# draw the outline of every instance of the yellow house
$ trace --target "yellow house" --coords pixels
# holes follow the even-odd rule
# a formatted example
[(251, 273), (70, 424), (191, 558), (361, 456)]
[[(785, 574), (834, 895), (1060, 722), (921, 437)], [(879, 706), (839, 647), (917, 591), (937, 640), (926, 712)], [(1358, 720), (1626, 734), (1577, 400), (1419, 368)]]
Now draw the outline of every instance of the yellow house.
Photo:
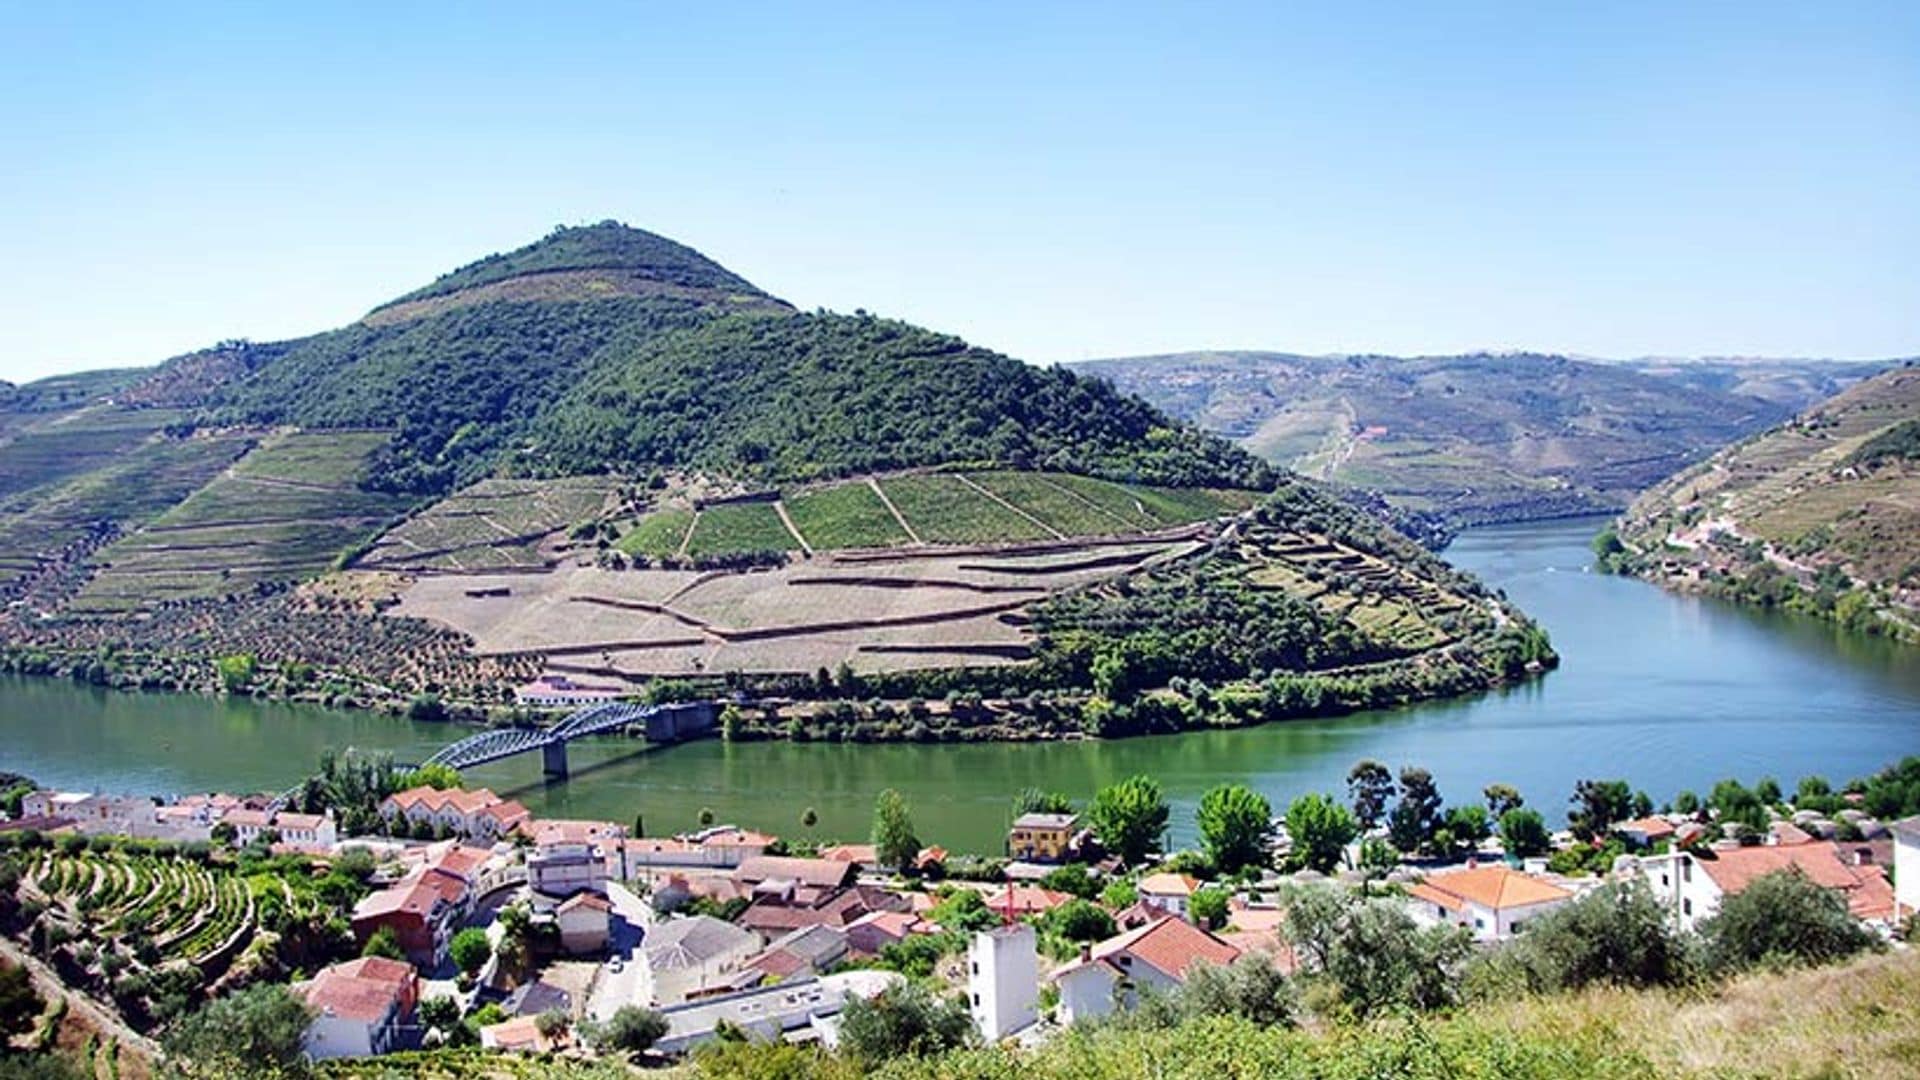
[(1014, 821), (1008, 837), (1007, 849), (1010, 856), (1017, 859), (1048, 862), (1064, 861), (1068, 854), (1069, 842), (1075, 831), (1078, 816), (1067, 813), (1028, 813), (1021, 815)]

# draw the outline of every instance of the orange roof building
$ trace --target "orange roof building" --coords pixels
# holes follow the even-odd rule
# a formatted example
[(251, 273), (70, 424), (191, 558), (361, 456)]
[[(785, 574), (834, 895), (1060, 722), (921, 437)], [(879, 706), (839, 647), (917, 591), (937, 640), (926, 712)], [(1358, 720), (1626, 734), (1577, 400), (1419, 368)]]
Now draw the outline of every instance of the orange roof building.
[(1108, 1014), (1116, 1005), (1127, 1006), (1141, 990), (1164, 992), (1183, 984), (1195, 966), (1231, 964), (1243, 954), (1241, 949), (1180, 918), (1167, 916), (1084, 949), (1080, 958), (1055, 970), (1049, 978), (1060, 992), (1059, 1009), (1063, 1025)]
[(1573, 891), (1546, 879), (1517, 871), (1503, 865), (1473, 867), (1431, 876), (1409, 888), (1411, 910), (1417, 919), (1430, 924), (1455, 924), (1471, 930), (1478, 941), (1507, 940), (1529, 920), (1573, 898)]
[(1798, 872), (1814, 883), (1842, 894), (1855, 918), (1871, 922), (1890, 922), (1894, 916), (1894, 891), (1882, 865), (1852, 861), (1837, 844), (1827, 841), (1806, 843), (1737, 847), (1700, 854), (1684, 851), (1639, 860), (1639, 871), (1682, 929), (1690, 929), (1717, 912), (1723, 897), (1739, 893), (1760, 877), (1779, 872)]

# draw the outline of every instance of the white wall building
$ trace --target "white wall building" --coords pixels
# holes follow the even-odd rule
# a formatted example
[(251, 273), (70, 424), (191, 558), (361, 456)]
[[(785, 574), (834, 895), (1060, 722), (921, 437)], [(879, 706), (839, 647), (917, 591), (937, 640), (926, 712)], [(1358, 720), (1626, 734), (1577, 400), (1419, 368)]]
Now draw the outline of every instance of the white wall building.
[(1855, 917), (1868, 922), (1891, 923), (1897, 906), (1894, 892), (1881, 866), (1850, 862), (1833, 842), (1820, 841), (1810, 843), (1741, 847), (1713, 851), (1710, 858), (1683, 851), (1637, 859), (1637, 868), (1678, 928), (1690, 930), (1718, 912), (1723, 897), (1740, 892), (1753, 881), (1768, 874), (1795, 869), (1814, 883), (1839, 892)]
[(1036, 935), (1033, 927), (1023, 922), (974, 934), (968, 950), (968, 983), (969, 1005), (976, 1027), (987, 1042), (995, 1042), (1025, 1029), (1036, 1021), (1039, 978)]
[(1418, 921), (1430, 925), (1452, 924), (1467, 928), (1479, 942), (1505, 941), (1523, 929), (1526, 923), (1573, 898), (1573, 891), (1552, 882), (1499, 865), (1473, 868), (1430, 876), (1409, 888), (1409, 912)]
[(1920, 815), (1891, 823), (1890, 829), (1894, 840), (1895, 921), (1896, 925), (1920, 912)]

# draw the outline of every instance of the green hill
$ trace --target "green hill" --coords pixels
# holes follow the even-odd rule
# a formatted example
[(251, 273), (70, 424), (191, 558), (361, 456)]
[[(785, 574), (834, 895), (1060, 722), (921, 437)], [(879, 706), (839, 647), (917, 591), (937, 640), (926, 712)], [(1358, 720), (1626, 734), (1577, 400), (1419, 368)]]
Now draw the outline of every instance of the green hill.
[(1269, 487), (1276, 474), (1243, 451), (1170, 420), (1142, 401), (1062, 369), (1040, 369), (898, 321), (815, 313), (781, 318), (737, 314), (599, 355), (591, 371), (532, 426), (533, 461), (560, 472), (667, 467), (708, 469), (733, 475), (795, 480), (957, 462), (989, 462), (1183, 486)]
[(1861, 629), (1920, 641), (1920, 367), (1910, 365), (1870, 378), (1781, 425), (1731, 447), (1657, 485), (1637, 500), (1599, 543), (1604, 563), (1675, 587), (1813, 613)]
[[(1361, 511), (1101, 380), (1060, 368), (1041, 369), (920, 327), (863, 314), (800, 313), (691, 249), (643, 231), (603, 222), (472, 263), (341, 328), (286, 342), (225, 341), (144, 370), (72, 377), (0, 391), (0, 665), (126, 684), (206, 688), (215, 657), (256, 654), (285, 694), (388, 703), (430, 689), (466, 707), (504, 703), (513, 684), (549, 667), (629, 685), (721, 675), (785, 698), (913, 699), (1058, 691), (1042, 714), (928, 718), (941, 737), (1125, 732), (1274, 719), (1463, 692), (1526, 677), (1553, 657), (1524, 618)], [(1235, 689), (1217, 699), (1173, 689), (1182, 675)], [(909, 729), (882, 718), (833, 714), (880, 737)]]

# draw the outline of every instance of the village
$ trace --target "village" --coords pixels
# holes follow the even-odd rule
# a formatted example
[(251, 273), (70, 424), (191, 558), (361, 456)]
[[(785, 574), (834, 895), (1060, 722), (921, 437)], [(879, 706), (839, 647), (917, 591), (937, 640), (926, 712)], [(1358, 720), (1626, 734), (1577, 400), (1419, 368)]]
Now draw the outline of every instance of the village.
[(348, 836), (330, 807), (316, 814), (287, 809), (284, 797), (195, 794), (175, 799), (31, 789), (0, 827), (0, 840), (23, 866), (16, 902), (33, 915), (18, 938), (56, 968), (114, 953), (112, 937), (146, 918), (179, 922), (177, 933), (132, 948), (186, 958), (206, 972), (235, 974), (266, 927), (257, 893), (224, 921), (221, 877), (198, 902), (209, 914), (165, 915), (166, 874), (126, 883), (121, 869), (163, 866), (168, 852), (194, 852), (211, 868), (227, 857), (278, 860), (316, 877), (354, 865), (365, 883), (336, 895), (348, 933), (338, 958), (291, 981), (311, 1018), (301, 1045), (309, 1059), (362, 1058), (462, 1043), (501, 1053), (588, 1055), (619, 1050), (661, 1060), (728, 1038), (837, 1044), (845, 1013), (916, 983), (963, 997), (976, 1039), (1028, 1044), (1178, 990), (1203, 969), (1253, 969), (1286, 979), (1320, 962), (1289, 921), (1287, 896), (1314, 889), (1397, 904), (1409, 932), (1448, 929), (1465, 948), (1496, 948), (1597, 887), (1629, 883), (1651, 896), (1675, 933), (1692, 932), (1753, 883), (1786, 872), (1828, 890), (1880, 941), (1896, 940), (1920, 903), (1920, 816), (1884, 823), (1819, 783), (1794, 794), (1834, 812), (1734, 797), (1723, 785), (1712, 800), (1653, 813), (1618, 785), (1583, 781), (1567, 829), (1547, 834), (1540, 814), (1499, 784), (1478, 804), (1441, 812), (1423, 769), (1402, 770), (1400, 786), (1370, 761), (1354, 768), (1351, 809), (1327, 796), (1304, 795), (1279, 814), (1246, 788), (1221, 787), (1200, 803), (1200, 850), (1162, 852), (1168, 809), (1153, 781), (1139, 776), (1100, 792), (1083, 808), (1058, 795), (1028, 791), (1013, 800), (1002, 857), (955, 856), (914, 836), (906, 803), (893, 791), (879, 797), (871, 842), (803, 845), (724, 822), (669, 836), (644, 836), (641, 823), (538, 818), (519, 802), (458, 784), (450, 769), (379, 798), (376, 826)]

